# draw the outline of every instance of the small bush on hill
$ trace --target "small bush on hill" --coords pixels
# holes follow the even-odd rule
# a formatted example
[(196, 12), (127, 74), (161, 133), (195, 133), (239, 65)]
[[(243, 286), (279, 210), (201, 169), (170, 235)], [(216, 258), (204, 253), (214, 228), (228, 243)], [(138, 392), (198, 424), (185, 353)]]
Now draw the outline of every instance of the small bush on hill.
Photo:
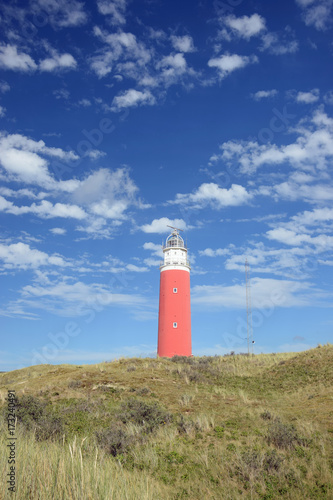
[(146, 432), (153, 432), (156, 427), (163, 424), (170, 423), (172, 420), (172, 414), (167, 412), (156, 403), (148, 403), (134, 398), (130, 398), (126, 402), (122, 403), (120, 412), (118, 415), (119, 419), (124, 423), (132, 422), (141, 426), (145, 429)]
[(195, 430), (196, 428), (195, 423), (190, 419), (185, 419), (183, 415), (181, 415), (177, 422), (177, 429), (180, 435), (181, 434), (189, 434)]
[(212, 363), (216, 357), (210, 356), (202, 356), (204, 357), (200, 357), (198, 360), (199, 365), (208, 365)]
[(292, 425), (288, 425), (281, 422), (279, 418), (275, 418), (273, 422), (269, 425), (267, 439), (269, 444), (272, 444), (279, 448), (293, 448), (297, 445), (307, 445), (306, 440), (298, 436), (295, 427)]
[(82, 382), (79, 380), (71, 380), (68, 384), (68, 388), (72, 389), (76, 389), (81, 387), (82, 386)]
[(57, 439), (64, 435), (64, 428), (62, 420), (60, 418), (53, 415), (45, 415), (38, 421), (35, 430), (35, 436), (37, 441), (43, 441), (53, 439)]
[(46, 403), (35, 397), (30, 395), (24, 395), (17, 399), (17, 406), (16, 411), (17, 421), (22, 424), (28, 429), (32, 428), (42, 417), (45, 411)]
[(264, 420), (271, 420), (272, 418), (272, 414), (267, 410), (264, 411), (264, 412), (260, 414), (260, 417)]
[(24, 395), (17, 399), (17, 408), (16, 413), (18, 422), (22, 424), (27, 430), (33, 430), (37, 441), (60, 438), (63, 435), (64, 429), (62, 420), (47, 409), (47, 403), (29, 395), (27, 396)]
[(137, 389), (136, 392), (138, 395), (147, 395), (151, 392), (149, 388), (147, 387), (144, 387)]
[(120, 454), (124, 454), (128, 451), (129, 447), (133, 444), (135, 439), (133, 436), (129, 436), (126, 432), (120, 425), (116, 424), (112, 424), (108, 429), (101, 430), (96, 432), (96, 436), (98, 444), (101, 448), (105, 449), (105, 451), (115, 457)]
[(192, 364), (196, 364), (196, 360), (192, 357), (186, 356), (180, 356), (176, 355), (171, 358), (172, 363), (173, 362), (187, 364), (194, 365)]
[(276, 450), (273, 450), (266, 452), (263, 465), (265, 470), (270, 472), (271, 471), (278, 471), (280, 468), (284, 460), (281, 456), (277, 454)]

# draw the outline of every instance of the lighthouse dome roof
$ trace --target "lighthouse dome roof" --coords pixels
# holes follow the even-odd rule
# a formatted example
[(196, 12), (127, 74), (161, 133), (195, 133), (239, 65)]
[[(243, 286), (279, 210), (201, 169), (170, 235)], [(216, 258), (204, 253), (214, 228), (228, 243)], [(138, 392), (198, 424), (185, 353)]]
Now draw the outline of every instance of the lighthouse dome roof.
[(166, 247), (185, 247), (184, 241), (183, 239), (178, 233), (174, 232), (166, 238)]

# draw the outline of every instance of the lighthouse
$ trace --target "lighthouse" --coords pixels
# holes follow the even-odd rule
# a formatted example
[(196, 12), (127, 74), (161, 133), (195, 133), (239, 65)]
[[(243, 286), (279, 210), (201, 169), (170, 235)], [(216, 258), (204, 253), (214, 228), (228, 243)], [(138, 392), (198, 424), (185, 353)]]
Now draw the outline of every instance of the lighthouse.
[(160, 267), (160, 285), (159, 308), (158, 335), (158, 346), (157, 353), (159, 357), (171, 357), (176, 355), (183, 356), (191, 356), (191, 320), (190, 297), (190, 266), (187, 256), (187, 248), (182, 237), (179, 234), (180, 229), (169, 226), (172, 230), (171, 234), (167, 237), (166, 242), (163, 248), (164, 259)]

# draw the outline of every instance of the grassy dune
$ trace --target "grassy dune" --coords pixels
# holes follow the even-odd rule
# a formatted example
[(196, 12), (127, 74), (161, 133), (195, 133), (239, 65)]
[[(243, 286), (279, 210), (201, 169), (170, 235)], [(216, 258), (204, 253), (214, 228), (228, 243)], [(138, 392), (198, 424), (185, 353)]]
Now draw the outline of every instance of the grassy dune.
[[(0, 374), (0, 410), (5, 414), (7, 389), (15, 390), (19, 401), (17, 429), (17, 493), (10, 495), (4, 481), (0, 486), (0, 498), (85, 500), (92, 499), (272, 499), (333, 499), (332, 473), (333, 469), (333, 346), (327, 345), (304, 352), (248, 356), (158, 359), (123, 359), (96, 365), (43, 365)], [(8, 471), (6, 444), (8, 433), (3, 416), (0, 425), (0, 474), (3, 479)]]

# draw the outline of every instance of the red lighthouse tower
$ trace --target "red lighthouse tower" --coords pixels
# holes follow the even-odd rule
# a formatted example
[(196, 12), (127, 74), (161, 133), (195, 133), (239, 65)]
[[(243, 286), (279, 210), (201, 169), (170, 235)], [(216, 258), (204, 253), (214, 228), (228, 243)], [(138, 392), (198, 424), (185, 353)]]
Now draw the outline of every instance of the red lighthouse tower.
[(177, 228), (172, 228), (173, 230), (166, 240), (165, 246), (163, 246), (164, 260), (161, 264), (160, 269), (160, 286), (159, 309), (158, 338), (158, 345), (157, 354), (161, 357), (171, 357), (175, 355), (186, 356), (191, 356), (191, 321), (190, 298), (190, 265), (187, 259), (187, 249), (181, 237)]

